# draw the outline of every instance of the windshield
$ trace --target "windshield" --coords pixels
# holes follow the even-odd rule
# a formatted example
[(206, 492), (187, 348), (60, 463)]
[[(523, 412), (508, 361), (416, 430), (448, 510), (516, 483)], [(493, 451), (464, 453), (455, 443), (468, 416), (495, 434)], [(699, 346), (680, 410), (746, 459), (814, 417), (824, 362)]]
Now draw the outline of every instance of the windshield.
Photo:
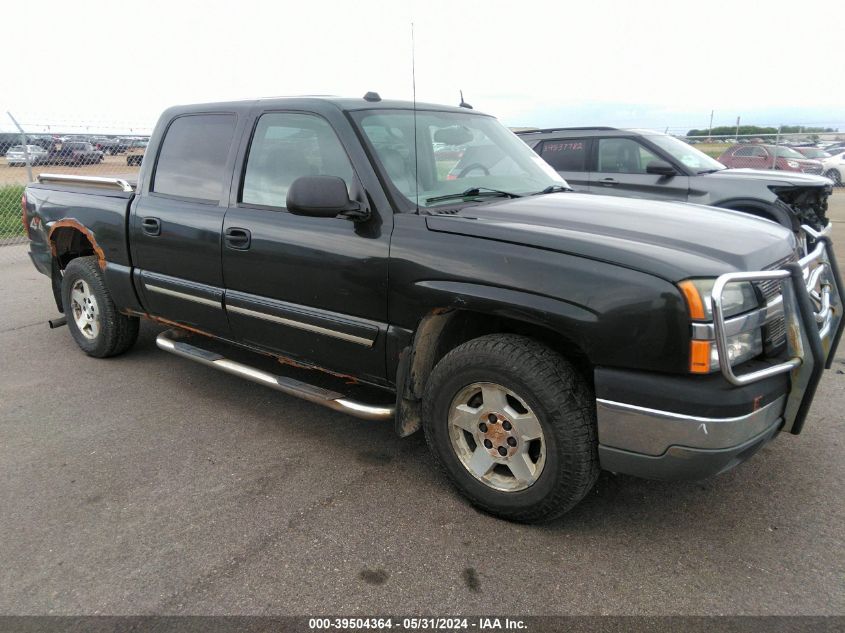
[(831, 155), (827, 152), (823, 150), (814, 148), (803, 148), (799, 151), (804, 157), (814, 159), (820, 159), (829, 158)]
[(416, 115), (416, 142), (419, 150), (415, 153), (414, 113), (411, 109), (356, 112), (354, 118), (376, 153), (383, 174), (403, 196), (415, 206), (424, 207), (461, 204), (463, 198), (460, 194), (469, 190), (525, 195), (538, 192), (555, 185), (567, 187), (566, 183), (552, 168), (511, 132), (492, 117), (467, 113), (417, 110)]
[(794, 150), (790, 148), (783, 146), (769, 146), (769, 151), (773, 154), (777, 154), (777, 156), (786, 158), (803, 159), (807, 157)]
[(671, 136), (658, 134), (648, 136), (649, 140), (672, 156), (676, 160), (697, 173), (722, 170), (726, 168), (723, 164), (705, 154), (699, 150), (676, 138)]

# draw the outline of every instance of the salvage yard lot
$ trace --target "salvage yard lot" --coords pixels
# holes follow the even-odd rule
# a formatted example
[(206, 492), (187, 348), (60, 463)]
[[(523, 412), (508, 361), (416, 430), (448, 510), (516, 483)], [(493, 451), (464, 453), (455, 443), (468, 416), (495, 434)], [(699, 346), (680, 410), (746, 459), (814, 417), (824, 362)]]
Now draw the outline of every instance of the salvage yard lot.
[[(386, 424), (356, 420), (160, 352), (153, 342), (159, 328), (144, 323), (138, 345), (126, 356), (104, 361), (83, 356), (65, 329), (48, 330), (46, 320), (56, 315), (48, 280), (34, 271), (22, 247), (0, 259), (0, 294), (2, 298), (0, 390), (0, 614), (139, 614), (178, 613), (251, 614), (539, 614), (845, 614), (843, 526), (845, 522), (845, 423), (845, 353), (825, 376), (803, 435), (778, 437), (747, 464), (703, 483), (660, 483), (603, 473), (594, 491), (576, 509), (553, 524), (532, 527), (510, 524), (476, 512), (457, 496), (434, 466), (420, 435), (398, 440)], [(845, 193), (838, 191), (831, 202), (837, 249), (845, 257)]]
[[(105, 155), (102, 163), (76, 166), (66, 165), (38, 165), (31, 168), (34, 177), (42, 173), (61, 173), (92, 176), (106, 176), (126, 178), (132, 180), (136, 179), (140, 168), (127, 166), (126, 161), (127, 154)], [(25, 183), (27, 179), (26, 167), (16, 166), (9, 166), (4, 160), (0, 160), (0, 187), (5, 185)]]

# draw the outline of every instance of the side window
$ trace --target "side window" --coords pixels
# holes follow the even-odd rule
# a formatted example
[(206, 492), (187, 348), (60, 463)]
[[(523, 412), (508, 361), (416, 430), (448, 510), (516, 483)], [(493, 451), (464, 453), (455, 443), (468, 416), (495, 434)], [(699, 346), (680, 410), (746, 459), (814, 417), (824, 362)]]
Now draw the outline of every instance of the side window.
[(542, 158), (552, 166), (556, 171), (565, 171), (586, 172), (587, 142), (583, 140), (559, 139), (561, 140), (547, 140), (543, 142), (541, 153)]
[(646, 168), (649, 162), (660, 159), (634, 139), (620, 138), (605, 138), (598, 140), (598, 172), (641, 174), (646, 174)]
[(298, 177), (314, 175), (327, 175), (341, 177), (349, 187), (353, 178), (353, 169), (341, 144), (330, 124), (319, 116), (300, 113), (268, 113), (260, 116), (249, 151), (240, 201), (244, 203), (284, 208), (289, 187)]
[(734, 152), (733, 156), (738, 157), (748, 156), (752, 156), (752, 149), (754, 148), (748, 147), (744, 147), (739, 149)]
[(172, 121), (166, 132), (157, 161), (152, 188), (157, 193), (216, 202), (220, 200), (223, 190), (224, 169), (232, 141), (236, 117), (231, 114), (203, 114), (181, 116)]

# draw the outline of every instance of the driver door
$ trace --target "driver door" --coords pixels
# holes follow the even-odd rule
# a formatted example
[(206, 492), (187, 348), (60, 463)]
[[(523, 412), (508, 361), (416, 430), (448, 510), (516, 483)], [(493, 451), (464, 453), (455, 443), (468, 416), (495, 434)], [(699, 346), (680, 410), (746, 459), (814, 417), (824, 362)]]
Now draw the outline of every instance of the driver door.
[(240, 342), (335, 371), (377, 381), (385, 380), (385, 343), (387, 327), (387, 267), (392, 214), (380, 214), (375, 208), (369, 221), (357, 223), (345, 218), (308, 217), (289, 213), (285, 206), (287, 191), (296, 178), (312, 175), (329, 175), (343, 178), (354, 199), (367, 203), (356, 171), (331, 123), (325, 118), (309, 112), (260, 111), (255, 121), (251, 140), (245, 154), (236, 196), (224, 217), (222, 259), (226, 309), (233, 335)]

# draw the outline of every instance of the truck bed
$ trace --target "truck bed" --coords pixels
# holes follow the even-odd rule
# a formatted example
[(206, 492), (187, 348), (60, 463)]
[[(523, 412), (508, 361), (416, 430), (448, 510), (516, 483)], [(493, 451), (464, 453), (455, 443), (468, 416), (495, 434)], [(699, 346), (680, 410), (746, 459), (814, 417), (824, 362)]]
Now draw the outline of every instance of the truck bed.
[(128, 267), (130, 260), (126, 229), (129, 208), (135, 193), (136, 183), (124, 179), (60, 174), (40, 174), (36, 182), (29, 185), (26, 190), (29, 203), (26, 213), (26, 224), (30, 239), (30, 255), (37, 268), (45, 274), (50, 274), (52, 253), (50, 245), (51, 235), (65, 227), (75, 229), (85, 234), (94, 246), (95, 253), (102, 261)]

